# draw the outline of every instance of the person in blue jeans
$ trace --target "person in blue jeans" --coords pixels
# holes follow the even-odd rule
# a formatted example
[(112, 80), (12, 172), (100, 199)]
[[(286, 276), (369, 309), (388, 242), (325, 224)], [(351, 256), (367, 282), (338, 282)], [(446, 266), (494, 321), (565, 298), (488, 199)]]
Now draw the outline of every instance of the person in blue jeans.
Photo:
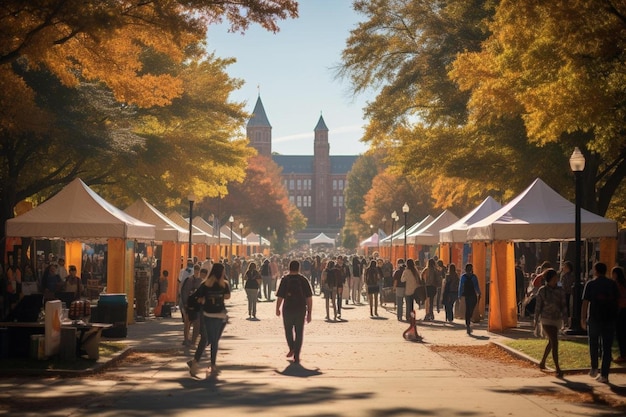
[(406, 282), (402, 282), (401, 279), (402, 274), (406, 266), (404, 261), (401, 257), (397, 261), (397, 268), (393, 274), (393, 287), (395, 292), (397, 320), (402, 321), (404, 316), (403, 315), (403, 311), (405, 294)]
[(468, 263), (465, 267), (465, 273), (461, 276), (459, 285), (458, 298), (465, 297), (465, 316), (466, 330), (469, 336), (472, 332), (471, 325), (471, 320), (473, 313), (478, 301), (481, 297), (481, 293), (477, 278), (473, 271), (473, 265)]
[[(586, 283), (582, 296), (583, 300), (581, 312), (581, 327), (587, 330), (591, 365), (590, 376), (603, 383), (608, 383), (609, 372), (612, 359), (612, 348), (618, 311), (619, 290), (616, 282), (606, 276), (608, 267), (603, 263), (595, 263), (593, 270), (595, 279)], [(602, 363), (599, 377), (598, 372), (599, 353), (600, 343), (602, 350)]]

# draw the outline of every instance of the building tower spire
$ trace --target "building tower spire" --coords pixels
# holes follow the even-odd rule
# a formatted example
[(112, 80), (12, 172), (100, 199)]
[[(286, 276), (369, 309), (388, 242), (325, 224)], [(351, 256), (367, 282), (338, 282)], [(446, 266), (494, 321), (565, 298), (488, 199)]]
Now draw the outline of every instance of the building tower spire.
[(331, 197), (330, 180), (330, 163), (328, 134), (329, 130), (321, 114), (314, 131), (314, 187), (315, 193), (314, 197), (316, 201), (313, 223), (319, 225), (329, 224), (329, 206), (328, 202)]
[(246, 127), (247, 136), (251, 144), (257, 151), (261, 155), (271, 157), (272, 149), (272, 137), (271, 135), (272, 127), (267, 117), (260, 95), (260, 88), (259, 93), (253, 112), (252, 116), (249, 120)]

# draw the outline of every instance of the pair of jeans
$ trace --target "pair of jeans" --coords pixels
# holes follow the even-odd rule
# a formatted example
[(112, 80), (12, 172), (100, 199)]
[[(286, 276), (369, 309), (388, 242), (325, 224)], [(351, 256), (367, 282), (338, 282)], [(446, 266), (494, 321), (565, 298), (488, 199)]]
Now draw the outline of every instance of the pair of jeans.
[(615, 326), (615, 322), (600, 322), (589, 320), (587, 327), (589, 348), (591, 364), (591, 368), (598, 369), (599, 355), (599, 349), (602, 348), (601, 376), (608, 378), (612, 357), (612, 353), (611, 351), (614, 338)]
[(266, 300), (270, 300), (271, 298), (272, 284), (272, 277), (270, 276), (262, 276), (262, 287)]
[(294, 361), (299, 364), (301, 350), (303, 342), (304, 324), (306, 311), (301, 311), (291, 312), (283, 310), (282, 316), (287, 343), (290, 350), (294, 355)]
[(466, 309), (465, 314), (465, 319), (466, 327), (469, 328), (470, 326), (472, 316), (477, 303), (477, 297), (467, 297), (466, 295), (465, 300), (465, 305)]
[(396, 303), (397, 317), (398, 321), (403, 319), (403, 310), (405, 295), (405, 287), (396, 287), (395, 290)]
[[(411, 317), (410, 315), (414, 308), (414, 298), (413, 294), (405, 294), (406, 308), (406, 321), (410, 321)], [(416, 302), (416, 303), (419, 308), (419, 302)]]
[(362, 288), (361, 278), (357, 276), (351, 278), (351, 297), (354, 305), (355, 304), (360, 304), (361, 302), (361, 286)]
[(219, 341), (226, 324), (225, 319), (201, 316), (202, 331), (199, 343), (194, 356), (195, 362), (200, 362), (203, 353), (207, 345), (211, 345), (210, 360), (211, 365), (215, 365)]
[(248, 302), (248, 307), (249, 315), (256, 317), (256, 311), (258, 296), (258, 289), (246, 289), (246, 291)]

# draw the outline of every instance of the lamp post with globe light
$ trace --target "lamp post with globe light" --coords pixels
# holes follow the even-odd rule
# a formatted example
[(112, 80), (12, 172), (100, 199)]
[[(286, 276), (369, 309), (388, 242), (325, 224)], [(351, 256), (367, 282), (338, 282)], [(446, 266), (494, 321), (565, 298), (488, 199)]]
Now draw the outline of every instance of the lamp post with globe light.
[(569, 160), (570, 167), (575, 176), (575, 249), (574, 272), (573, 303), (571, 322), (569, 328), (565, 333), (569, 335), (582, 335), (587, 333), (581, 327), (582, 285), (581, 277), (582, 273), (581, 262), (581, 252), (582, 248), (581, 235), (582, 176), (585, 166), (585, 158), (579, 148), (576, 146)]
[(407, 257), (407, 219), (409, 211), (409, 207), (406, 201), (402, 208), (402, 212), (404, 213), (404, 258), (406, 261)]
[(240, 223), (239, 225), (240, 235), (240, 239), (241, 251), (240, 256), (244, 254), (243, 234), (243, 230), (244, 226), (243, 223)]
[(192, 192), (192, 194), (189, 194), (188, 198), (189, 204), (189, 227), (188, 248), (188, 259), (192, 259), (192, 239), (193, 233), (192, 235), (193, 220), (192, 222), (193, 214), (193, 207), (195, 200), (195, 196)]

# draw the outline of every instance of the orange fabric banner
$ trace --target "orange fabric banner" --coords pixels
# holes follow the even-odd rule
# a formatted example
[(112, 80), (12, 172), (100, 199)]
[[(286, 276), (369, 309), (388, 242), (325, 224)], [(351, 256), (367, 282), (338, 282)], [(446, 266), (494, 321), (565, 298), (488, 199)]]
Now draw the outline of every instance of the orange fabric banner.
[(489, 331), (500, 331), (517, 326), (517, 310), (515, 288), (515, 272), (514, 247), (512, 242), (497, 241), (492, 243), (492, 258), (490, 288), (490, 310), (488, 327)]
[(617, 249), (617, 239), (611, 238), (601, 238), (600, 241), (600, 253), (599, 255), (600, 261), (606, 264), (609, 270), (609, 274), (612, 268), (617, 265), (616, 259)]
[(177, 288), (178, 284), (178, 277), (180, 270), (180, 246), (183, 245), (172, 242), (163, 242), (161, 254), (161, 274), (164, 270), (168, 270), (168, 290), (164, 301), (172, 302), (176, 301)]
[(68, 269), (70, 265), (76, 266), (77, 272), (77, 276), (80, 277), (81, 275), (82, 259), (82, 243), (79, 241), (65, 241), (65, 264)]
[(472, 318), (472, 322), (480, 322), (484, 317), (485, 312), (486, 276), (487, 252), (487, 242), (472, 242), (472, 247), (473, 269), (478, 279), (480, 290), (483, 295), (478, 302)]

